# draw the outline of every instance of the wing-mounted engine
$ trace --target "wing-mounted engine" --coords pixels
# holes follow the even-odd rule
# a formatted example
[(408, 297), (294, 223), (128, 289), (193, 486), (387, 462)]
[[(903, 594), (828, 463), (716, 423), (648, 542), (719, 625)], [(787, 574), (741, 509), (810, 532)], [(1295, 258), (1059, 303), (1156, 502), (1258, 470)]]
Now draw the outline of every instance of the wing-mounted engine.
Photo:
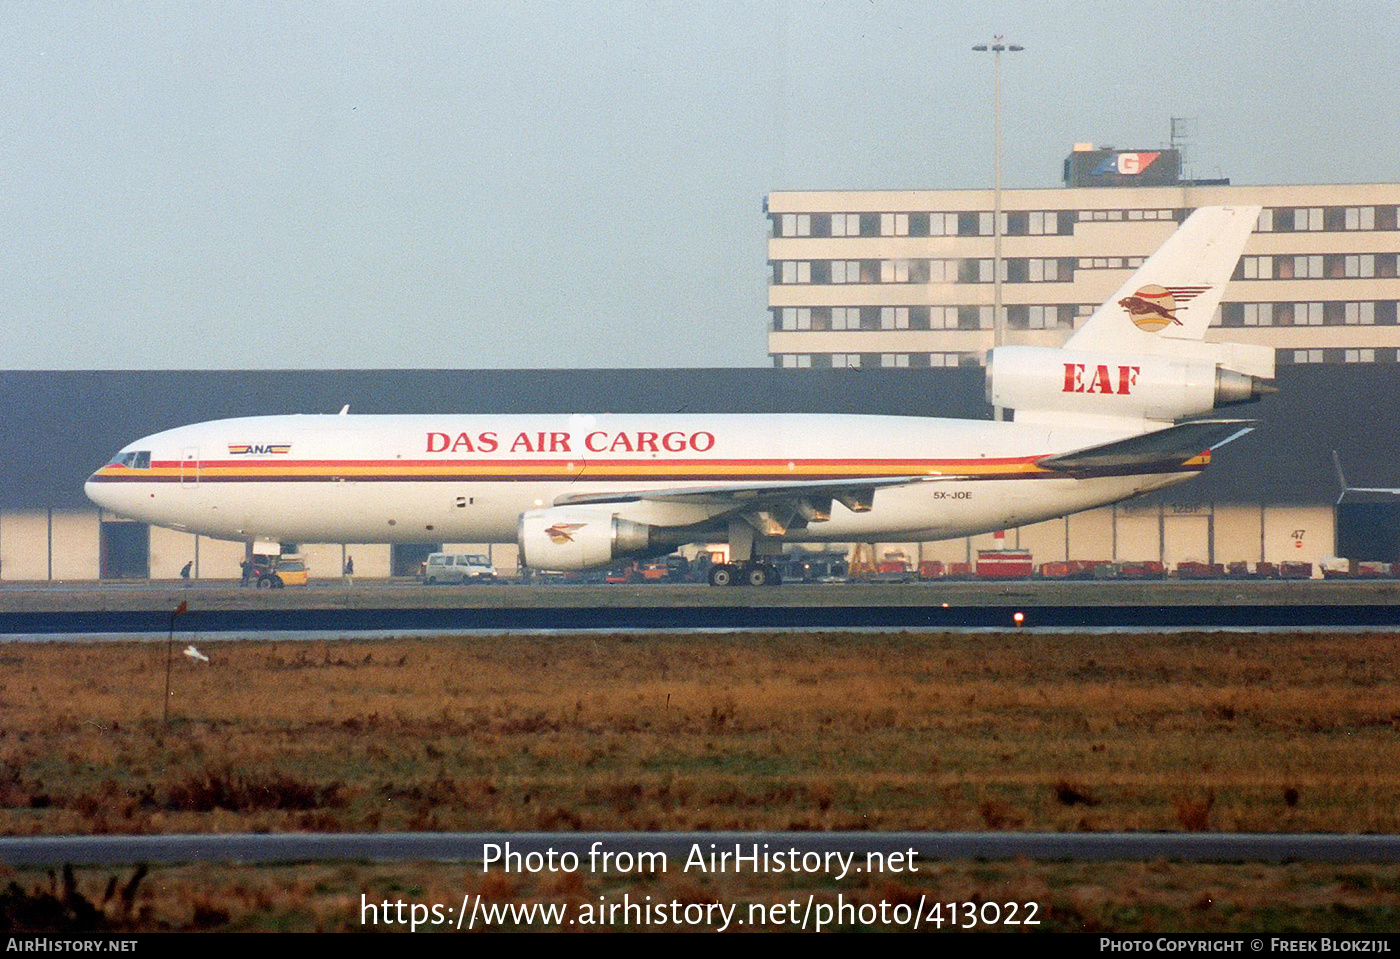
[(657, 547), (652, 527), (617, 517), (613, 511), (601, 507), (563, 506), (530, 511), (521, 515), (518, 524), (518, 540), (522, 563), (536, 569), (578, 571), (605, 566), (620, 558), (645, 554)]
[(1205, 358), (1081, 351), (1036, 347), (997, 347), (988, 354), (986, 378), (987, 399), (992, 405), (1024, 411), (1044, 411), (1169, 422), (1224, 406), (1254, 401), (1274, 389), (1261, 377), (1235, 372)]

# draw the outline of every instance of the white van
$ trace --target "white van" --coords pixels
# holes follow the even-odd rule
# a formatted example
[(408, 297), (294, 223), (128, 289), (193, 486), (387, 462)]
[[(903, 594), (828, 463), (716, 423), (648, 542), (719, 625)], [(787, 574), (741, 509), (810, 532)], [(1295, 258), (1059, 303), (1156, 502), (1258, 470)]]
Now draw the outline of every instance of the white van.
[(429, 555), (421, 574), (423, 582), (427, 584), (448, 583), (480, 583), (495, 582), (497, 578), (496, 570), (486, 556), (470, 554), (434, 553)]

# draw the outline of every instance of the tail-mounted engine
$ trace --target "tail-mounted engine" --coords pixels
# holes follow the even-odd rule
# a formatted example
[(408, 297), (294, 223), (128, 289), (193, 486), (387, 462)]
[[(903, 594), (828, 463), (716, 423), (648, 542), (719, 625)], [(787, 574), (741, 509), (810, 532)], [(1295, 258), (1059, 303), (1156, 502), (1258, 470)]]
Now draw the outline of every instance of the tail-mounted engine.
[(991, 405), (1021, 410), (1054, 411), (1169, 421), (1228, 405), (1253, 401), (1274, 390), (1265, 379), (1225, 369), (1209, 360), (1141, 354), (1100, 353), (1049, 348), (1013, 346), (996, 348), (987, 355), (986, 394)]

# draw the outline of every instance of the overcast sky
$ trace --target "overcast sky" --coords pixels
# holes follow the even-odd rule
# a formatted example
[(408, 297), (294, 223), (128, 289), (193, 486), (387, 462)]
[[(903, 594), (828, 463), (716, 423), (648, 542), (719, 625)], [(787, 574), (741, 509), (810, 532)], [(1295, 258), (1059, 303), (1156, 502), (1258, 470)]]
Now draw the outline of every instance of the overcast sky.
[(1400, 20), (1394, 0), (1235, 3), (877, 0), (750, 2), (202, 2), (7, 2), (0, 39), (0, 316), (0, 369), (766, 366), (766, 193), (785, 189), (986, 188), (992, 179), (992, 60), (970, 48), (1000, 32), (1027, 49), (1003, 60), (1006, 186), (1058, 187), (1062, 160), (1077, 140), (1134, 148), (1164, 145), (1172, 115), (1196, 120), (1189, 158), (1195, 176), (1229, 176), (1234, 183), (1400, 182), (1395, 69)]

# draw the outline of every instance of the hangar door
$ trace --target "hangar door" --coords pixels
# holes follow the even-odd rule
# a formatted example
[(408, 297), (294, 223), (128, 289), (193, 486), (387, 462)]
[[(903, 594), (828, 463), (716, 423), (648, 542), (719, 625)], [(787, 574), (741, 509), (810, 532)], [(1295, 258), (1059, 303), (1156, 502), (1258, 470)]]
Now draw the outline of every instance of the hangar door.
[(1343, 502), (1336, 507), (1336, 555), (1357, 561), (1400, 562), (1400, 502)]
[(1185, 561), (1214, 563), (1213, 522), (1213, 504), (1181, 503), (1162, 503), (1161, 524), (1162, 548), (1162, 561), (1171, 568)]
[(429, 555), (442, 550), (442, 544), (428, 544), (406, 543), (391, 545), (391, 575), (398, 577), (417, 575), (421, 565), (425, 563)]
[(100, 569), (99, 574), (102, 579), (149, 579), (150, 529), (147, 524), (127, 521), (102, 521), (100, 531)]

